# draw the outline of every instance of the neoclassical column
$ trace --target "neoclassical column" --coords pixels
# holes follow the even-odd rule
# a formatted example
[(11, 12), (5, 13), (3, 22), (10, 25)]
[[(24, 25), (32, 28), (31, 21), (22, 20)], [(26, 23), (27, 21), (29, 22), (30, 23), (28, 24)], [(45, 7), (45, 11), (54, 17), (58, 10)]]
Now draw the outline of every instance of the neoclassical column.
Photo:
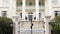
[(18, 28), (19, 17), (17, 16), (13, 16), (13, 18), (12, 18), (14, 25), (15, 23), (14, 27), (15, 25), (15, 30), (14, 29), (13, 33), (14, 34), (14, 30), (15, 32), (15, 34), (19, 34), (19, 26)]
[(36, 12), (36, 22), (38, 20), (39, 16), (39, 0), (35, 0), (36, 6), (35, 4)]
[(50, 29), (49, 24), (51, 16), (45, 16), (45, 34), (50, 34)]
[(51, 17), (50, 17), (52, 12), (51, 11), (52, 8), (51, 3), (52, 0), (45, 0), (45, 34), (50, 34), (49, 22), (49, 21)]
[(27, 0), (22, 0), (22, 19), (25, 20), (25, 8), (26, 2), (25, 1)]
[(51, 1), (53, 0), (45, 0), (45, 15), (51, 15), (52, 7)]

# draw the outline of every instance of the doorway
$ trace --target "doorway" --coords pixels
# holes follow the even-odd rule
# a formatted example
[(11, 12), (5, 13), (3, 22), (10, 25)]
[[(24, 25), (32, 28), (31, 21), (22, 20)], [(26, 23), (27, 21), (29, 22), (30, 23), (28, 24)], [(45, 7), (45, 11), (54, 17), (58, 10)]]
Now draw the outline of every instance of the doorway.
[(29, 21), (32, 21), (32, 17), (34, 16), (30, 15), (27, 17), (29, 17)]

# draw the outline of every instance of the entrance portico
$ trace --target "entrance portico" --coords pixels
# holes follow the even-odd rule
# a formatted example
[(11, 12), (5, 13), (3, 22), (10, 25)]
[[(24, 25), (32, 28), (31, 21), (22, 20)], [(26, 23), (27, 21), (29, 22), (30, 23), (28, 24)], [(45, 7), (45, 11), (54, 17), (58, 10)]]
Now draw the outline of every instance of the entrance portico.
[[(17, 6), (16, 11), (16, 15), (17, 15), (19, 16), (14, 16), (13, 19), (15, 20), (13, 20), (15, 24), (15, 34), (50, 34), (49, 33), (48, 23), (47, 25), (48, 21), (47, 23), (46, 19), (47, 21), (46, 14), (47, 16), (50, 15), (50, 14), (47, 15), (46, 13), (50, 13), (47, 11), (50, 11), (52, 9), (48, 10), (50, 7), (50, 5), (48, 4), (47, 3), (45, 0), (28, 0), (30, 1), (26, 0), (17, 0), (17, 4), (16, 8)], [(32, 19), (32, 23), (33, 23), (32, 29), (31, 28), (31, 24), (32, 26), (30, 19)], [(49, 4), (51, 2), (48, 1)], [(17, 22), (16, 20), (17, 18)], [(19, 3), (20, 2), (22, 3)], [(50, 18), (49, 17), (49, 19), (50, 19)], [(46, 27), (47, 27), (47, 28), (46, 29)], [(32, 30), (32, 33), (31, 32)]]
[[(16, 18), (17, 19), (18, 19), (15, 23), (15, 34), (31, 34), (31, 22), (29, 21), (19, 21), (18, 16), (17, 18), (12, 17), (14, 18), (14, 22)], [(43, 20), (40, 21), (32, 21), (33, 24), (32, 29), (32, 34), (44, 34), (45, 32), (45, 31), (44, 27), (45, 29)], [(16, 16), (15, 15), (15, 17), (16, 17)]]

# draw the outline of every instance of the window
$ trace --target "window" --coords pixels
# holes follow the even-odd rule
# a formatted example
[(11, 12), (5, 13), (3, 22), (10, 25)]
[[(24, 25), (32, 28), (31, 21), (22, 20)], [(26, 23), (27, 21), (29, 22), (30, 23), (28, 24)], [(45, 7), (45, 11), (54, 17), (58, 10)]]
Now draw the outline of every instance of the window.
[(32, 21), (32, 15), (29, 15), (29, 21)]
[(55, 16), (59, 15), (58, 14), (58, 11), (55, 11)]
[(58, 0), (52, 0), (53, 5), (54, 4), (58, 4)]
[(22, 13), (20, 13), (20, 18), (22, 18)]
[(20, 2), (20, 6), (22, 6), (22, 2)]
[(29, 2), (29, 6), (32, 6), (32, 2)]
[(9, 0), (3, 0), (3, 4), (6, 5), (10, 4), (9, 3)]
[(7, 11), (2, 11), (2, 16), (6, 17), (7, 15)]
[(27, 17), (24, 18), (27, 20)]
[(39, 2), (39, 7), (41, 4), (41, 2)]
[(39, 13), (39, 18), (41, 18), (41, 13)]
[(55, 11), (55, 16), (59, 16), (60, 15), (60, 11)]

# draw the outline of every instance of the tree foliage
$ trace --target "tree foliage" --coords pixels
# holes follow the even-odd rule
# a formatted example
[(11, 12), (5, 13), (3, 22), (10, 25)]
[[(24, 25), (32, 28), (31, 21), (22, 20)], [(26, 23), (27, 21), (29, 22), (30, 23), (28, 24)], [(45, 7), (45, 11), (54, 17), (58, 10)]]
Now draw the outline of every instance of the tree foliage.
[(5, 34), (6, 33), (7, 34), (12, 33), (12, 29), (13, 29), (11, 25), (13, 22), (11, 18), (4, 17), (0, 17), (0, 34)]
[(60, 16), (56, 16), (55, 18), (51, 20), (50, 25), (51, 25), (51, 29), (53, 32), (53, 34), (55, 34), (60, 33)]

